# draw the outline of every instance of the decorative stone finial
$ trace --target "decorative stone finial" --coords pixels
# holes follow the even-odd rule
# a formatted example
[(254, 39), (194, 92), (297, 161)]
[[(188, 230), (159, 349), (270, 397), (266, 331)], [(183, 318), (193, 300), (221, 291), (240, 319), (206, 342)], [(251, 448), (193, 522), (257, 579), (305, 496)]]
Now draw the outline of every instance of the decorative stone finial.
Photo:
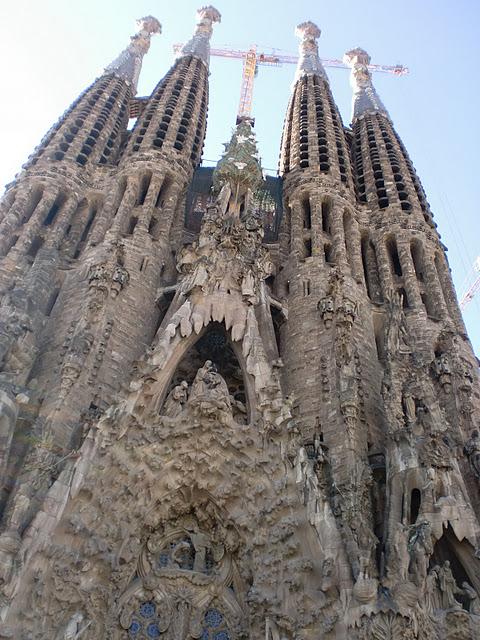
[(119, 77), (123, 78), (127, 83), (131, 84), (133, 93), (135, 93), (141, 68), (143, 57), (148, 51), (150, 46), (151, 36), (157, 33), (161, 33), (161, 24), (157, 19), (151, 16), (147, 16), (135, 21), (138, 28), (137, 33), (131, 37), (131, 41), (128, 47), (105, 69), (105, 73), (114, 73)]
[(197, 21), (195, 31), (193, 36), (183, 47), (178, 57), (190, 55), (200, 58), (208, 67), (210, 55), (210, 39), (213, 32), (213, 24), (221, 22), (221, 14), (213, 6), (209, 5), (201, 8), (197, 11)]
[(321, 30), (312, 22), (308, 21), (298, 25), (295, 31), (295, 35), (302, 39), (298, 49), (300, 53), (297, 68), (295, 80), (297, 80), (304, 75), (319, 75), (327, 80), (325, 71), (319, 57), (317, 41), (321, 34)]
[(247, 209), (248, 207), (250, 196), (261, 184), (263, 177), (257, 146), (256, 138), (252, 128), (252, 120), (244, 118), (238, 123), (233, 132), (231, 140), (226, 144), (224, 154), (218, 163), (213, 175), (213, 183), (215, 191), (225, 196), (228, 202), (228, 210), (230, 215), (239, 216), (242, 201)]
[(368, 53), (360, 48), (355, 48), (345, 53), (343, 59), (346, 64), (350, 66), (352, 70), (350, 79), (350, 83), (353, 90), (352, 107), (352, 120), (361, 116), (369, 112), (381, 112), (388, 116), (388, 113), (373, 86), (371, 74), (368, 68), (371, 59)]

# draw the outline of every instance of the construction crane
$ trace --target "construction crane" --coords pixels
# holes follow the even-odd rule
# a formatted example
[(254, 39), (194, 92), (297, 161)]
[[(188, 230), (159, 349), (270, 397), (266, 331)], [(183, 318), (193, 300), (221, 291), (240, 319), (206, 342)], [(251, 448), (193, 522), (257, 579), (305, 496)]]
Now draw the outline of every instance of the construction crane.
[(480, 290), (480, 256), (478, 256), (473, 266), (474, 271), (478, 274), (475, 280), (462, 297), (459, 304), (462, 311), (464, 310), (474, 297), (476, 293)]
[[(273, 50), (269, 52), (258, 52), (256, 45), (252, 45), (248, 51), (227, 48), (211, 49), (210, 54), (215, 56), (239, 59), (243, 59), (243, 64), (242, 81), (240, 99), (237, 117), (237, 121), (246, 118), (251, 118), (253, 96), (254, 80), (258, 72), (258, 65), (274, 66), (278, 67), (284, 64), (296, 64), (299, 56), (281, 54)], [(388, 73), (398, 76), (402, 76), (409, 73), (408, 68), (402, 65), (396, 65), (392, 66), (375, 64), (369, 65), (370, 71)], [(327, 67), (345, 68), (349, 68), (342, 60), (336, 59), (329, 59), (321, 58), (322, 64)], [(173, 48), (177, 55), (182, 49), (183, 44), (175, 44)]]

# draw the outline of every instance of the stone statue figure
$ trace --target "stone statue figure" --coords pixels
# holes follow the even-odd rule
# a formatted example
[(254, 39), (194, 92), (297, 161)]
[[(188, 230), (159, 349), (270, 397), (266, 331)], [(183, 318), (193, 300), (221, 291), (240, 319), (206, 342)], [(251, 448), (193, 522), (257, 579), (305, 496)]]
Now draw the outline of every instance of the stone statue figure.
[(450, 566), (450, 562), (447, 560), (439, 570), (438, 574), (439, 576), (439, 583), (441, 594), (442, 608), (447, 609), (457, 609), (462, 608), (460, 603), (456, 600), (455, 595), (462, 594), (462, 590), (458, 588)]
[(215, 365), (212, 361), (207, 360), (202, 368), (199, 369), (193, 382), (190, 394), (189, 403), (200, 406), (200, 410), (218, 409), (231, 412), (230, 395), (227, 385), (223, 377), (219, 374)]
[(462, 582), (462, 592), (464, 596), (468, 599), (469, 603), (469, 609), (468, 609), (470, 613), (476, 615), (480, 615), (480, 606), (479, 597), (475, 589), (467, 582)]
[(408, 338), (408, 330), (406, 326), (403, 310), (403, 299), (401, 294), (392, 289), (387, 298), (387, 311), (388, 315), (386, 324), (385, 339), (385, 343), (387, 355), (395, 356), (399, 353), (409, 353)]
[(80, 612), (75, 612), (70, 619), (67, 624), (63, 632), (63, 635), (59, 636), (59, 640), (77, 640), (90, 625), (92, 621), (90, 621), (83, 625), (81, 624), (84, 620), (84, 615)]
[(174, 387), (168, 396), (165, 402), (163, 413), (168, 416), (174, 418), (178, 416), (183, 410), (188, 398), (188, 382), (184, 381)]
[(411, 527), (408, 546), (410, 555), (410, 563), (409, 570), (417, 586), (421, 588), (425, 585), (430, 557), (433, 552), (431, 529), (430, 523), (424, 520), (417, 523)]
[(390, 560), (389, 575), (391, 574), (392, 579), (403, 582), (408, 579), (408, 570), (410, 558), (408, 551), (408, 528), (399, 522), (395, 531), (393, 541), (393, 553)]
[(480, 480), (480, 435), (478, 430), (472, 431), (470, 439), (465, 443), (464, 450), (465, 455), (468, 457), (472, 470), (476, 477), (476, 478)]
[(439, 575), (440, 567), (436, 564), (429, 572), (426, 578), (425, 589), (425, 602), (427, 611), (432, 615), (437, 610), (441, 608), (441, 595), (439, 589)]

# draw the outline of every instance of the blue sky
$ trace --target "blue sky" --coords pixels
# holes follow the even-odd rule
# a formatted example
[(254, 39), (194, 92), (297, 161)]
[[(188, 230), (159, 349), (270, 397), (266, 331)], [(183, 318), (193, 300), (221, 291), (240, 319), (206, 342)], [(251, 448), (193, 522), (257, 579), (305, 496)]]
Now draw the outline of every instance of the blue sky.
[[(475, 0), (377, 0), (321, 2), (276, 0), (219, 1), (215, 5), (222, 14), (222, 23), (216, 26), (212, 43), (217, 47), (247, 48), (252, 44), (295, 54), (298, 42), (293, 33), (297, 23), (310, 19), (321, 27), (320, 51), (322, 56), (335, 59), (354, 46), (361, 46), (370, 53), (373, 62), (388, 64), (402, 63), (410, 68), (410, 75), (401, 78), (380, 74), (374, 76), (375, 84), (420, 175), (445, 245), (459, 294), (474, 279), (473, 262), (480, 253), (477, 156), (479, 133), (478, 103), (480, 95), (477, 67), (480, 56), (480, 3)], [(138, 94), (147, 95), (172, 63), (172, 45), (188, 38), (193, 30), (195, 10), (201, 4), (190, 0), (174, 2), (110, 0), (84, 0), (78, 3), (53, 0), (38, 2), (18, 0), (0, 6), (0, 53), (3, 64), (3, 87), (0, 105), (0, 185), (10, 181), (44, 133), (75, 98), (127, 44), (137, 17), (152, 14), (163, 24), (163, 35), (155, 37), (145, 60)], [(278, 68), (261, 67), (255, 87), (254, 114), (263, 166), (276, 171), (282, 124), (294, 72), (291, 64)], [(204, 158), (217, 160), (234, 124), (240, 89), (241, 61), (213, 57), (211, 67), (211, 85), (208, 130)], [(351, 94), (347, 70), (328, 69), (332, 89), (345, 123), (349, 124)], [(476, 352), (480, 356), (480, 292), (463, 314)]]

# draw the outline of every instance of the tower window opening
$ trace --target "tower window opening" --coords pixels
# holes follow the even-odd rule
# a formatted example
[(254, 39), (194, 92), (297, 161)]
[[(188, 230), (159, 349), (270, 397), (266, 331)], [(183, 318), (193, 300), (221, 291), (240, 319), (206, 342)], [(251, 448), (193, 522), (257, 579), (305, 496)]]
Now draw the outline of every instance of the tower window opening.
[(49, 211), (43, 222), (43, 226), (49, 226), (52, 224), (65, 201), (65, 196), (61, 193), (56, 199)]
[(130, 219), (127, 233), (128, 235), (132, 235), (138, 222), (138, 217), (134, 216), (133, 215)]
[(304, 280), (303, 283), (303, 293), (304, 297), (310, 296), (311, 292), (311, 285), (310, 280)]
[(149, 188), (152, 176), (150, 172), (143, 175), (140, 182), (139, 192), (137, 201), (137, 205), (141, 206), (144, 204)]
[(415, 488), (411, 491), (410, 503), (409, 524), (412, 525), (417, 521), (420, 512), (421, 502), (421, 494), (420, 490)]
[(412, 242), (410, 246), (411, 254), (415, 272), (417, 278), (420, 282), (424, 282), (424, 266), (423, 253), (420, 245), (416, 242)]
[(163, 207), (167, 195), (171, 185), (171, 180), (169, 176), (166, 176), (163, 181), (162, 185), (158, 194), (155, 206), (157, 208)]
[(304, 257), (307, 258), (312, 256), (312, 241), (310, 238), (304, 240)]
[(325, 243), (324, 246), (324, 250), (325, 262), (328, 264), (334, 264), (333, 255), (332, 245), (329, 243)]
[(401, 277), (403, 274), (402, 268), (398, 253), (397, 244), (394, 238), (390, 238), (386, 245), (390, 260), (392, 271), (395, 276)]
[(331, 209), (331, 202), (327, 200), (324, 200), (321, 205), (322, 227), (322, 231), (327, 234), (331, 233), (330, 219)]
[(312, 224), (311, 215), (311, 206), (309, 197), (307, 196), (302, 200), (303, 220), (303, 229), (311, 229)]

